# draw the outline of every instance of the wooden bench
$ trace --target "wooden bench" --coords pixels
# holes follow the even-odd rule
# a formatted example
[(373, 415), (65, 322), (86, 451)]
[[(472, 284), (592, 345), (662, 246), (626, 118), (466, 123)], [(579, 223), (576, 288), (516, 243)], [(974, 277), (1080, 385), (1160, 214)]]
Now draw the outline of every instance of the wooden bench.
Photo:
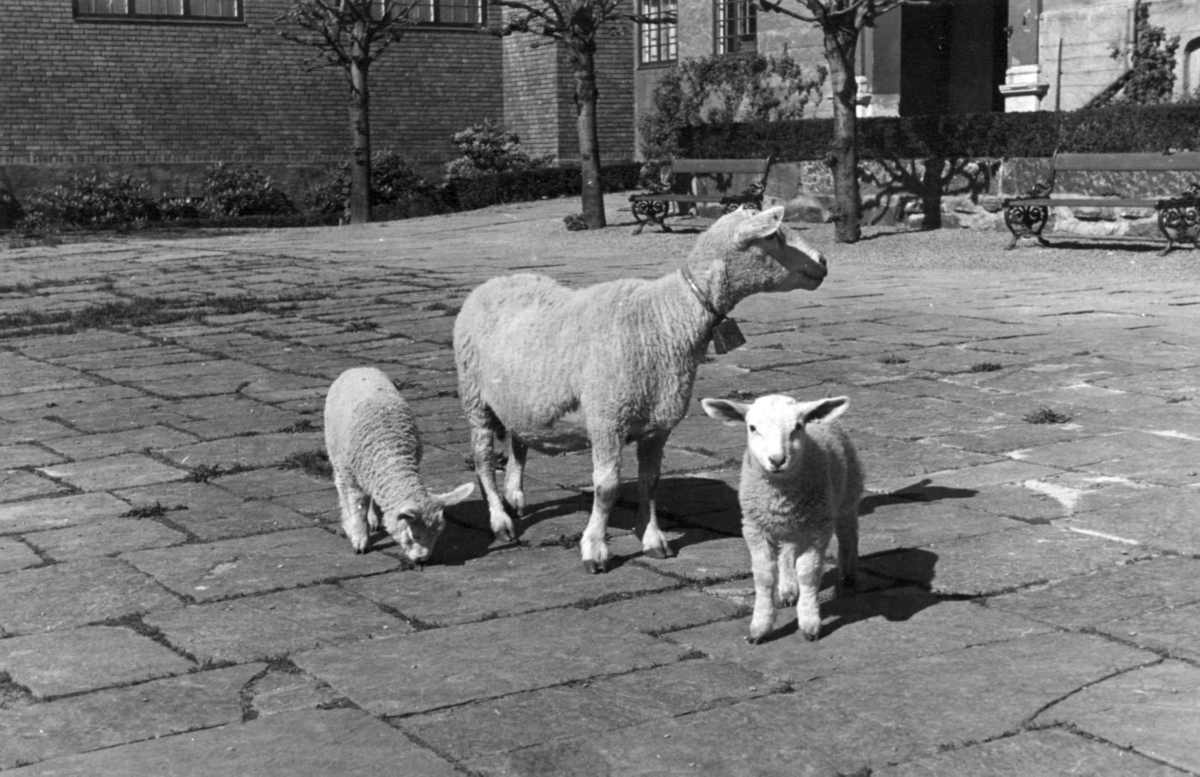
[[(684, 215), (700, 203), (716, 203), (727, 213), (747, 204), (761, 210), (768, 175), (773, 159), (769, 157), (764, 159), (674, 159), (664, 164), (660, 170), (660, 180), (651, 187), (651, 191), (630, 196), (631, 209), (638, 224), (633, 234), (639, 234), (648, 223), (658, 224), (663, 231), (670, 232), (664, 220), (671, 215)], [(752, 182), (741, 191), (733, 191), (734, 175), (752, 176)], [(671, 212), (671, 203), (675, 203), (675, 213)]]
[(1049, 207), (1152, 208), (1157, 211), (1158, 227), (1167, 240), (1167, 246), (1159, 255), (1165, 255), (1179, 242), (1189, 241), (1200, 248), (1200, 178), (1193, 180), (1187, 189), (1176, 195), (1157, 198), (1123, 196), (1118, 192), (1107, 193), (1103, 196), (1068, 197), (1052, 197), (1056, 177), (1061, 172), (1099, 172), (1123, 174), (1164, 172), (1171, 173), (1200, 172), (1200, 153), (1178, 153), (1080, 154), (1056, 154), (1053, 159), (1050, 181), (1040, 181), (1023, 196), (1004, 199), (1003, 204), (1005, 222), (1013, 236), (1008, 249), (1015, 247), (1019, 238), (1034, 237), (1043, 245), (1050, 245), (1041, 235), (1049, 219)]

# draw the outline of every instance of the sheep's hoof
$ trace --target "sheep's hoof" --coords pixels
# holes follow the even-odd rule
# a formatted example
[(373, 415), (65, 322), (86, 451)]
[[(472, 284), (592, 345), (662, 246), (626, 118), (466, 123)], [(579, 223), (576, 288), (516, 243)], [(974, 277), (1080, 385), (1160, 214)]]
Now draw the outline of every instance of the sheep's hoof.
[(805, 631), (801, 632), (806, 640), (810, 642), (814, 642), (818, 640), (818, 632), (812, 632), (812, 633)]
[(798, 591), (781, 591), (778, 596), (779, 604), (780, 607), (790, 607), (794, 606), (798, 600)]
[(513, 542), (515, 538), (513, 531), (507, 528), (504, 528), (494, 532), (495, 539), (501, 542)]
[(764, 639), (766, 635), (765, 634), (756, 636), (752, 634), (746, 636), (745, 639), (748, 644), (755, 645), (760, 644)]
[(644, 555), (650, 558), (659, 559), (666, 559), (674, 556), (675, 555), (668, 546), (667, 548), (657, 547), (653, 547), (644, 549)]
[(605, 572), (605, 568), (604, 563), (589, 559), (585, 559), (583, 562), (583, 566), (586, 572), (590, 574), (597, 574)]

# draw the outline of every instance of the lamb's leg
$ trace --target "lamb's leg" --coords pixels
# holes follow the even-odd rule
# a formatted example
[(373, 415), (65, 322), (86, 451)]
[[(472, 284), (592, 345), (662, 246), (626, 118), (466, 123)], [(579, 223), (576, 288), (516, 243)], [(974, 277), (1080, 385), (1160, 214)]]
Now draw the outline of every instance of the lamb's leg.
[(674, 554), (666, 538), (658, 524), (656, 512), (656, 490), (659, 481), (666, 437), (656, 435), (638, 440), (637, 448), (639, 471), (639, 506), (638, 527), (642, 535), (643, 551), (646, 556), (660, 559), (672, 557)]
[(491, 528), (497, 539), (507, 542), (515, 538), (515, 528), (505, 509), (497, 486), (494, 468), (494, 433), (489, 427), (472, 423), (472, 444), (476, 474), (488, 504)]
[(508, 434), (509, 452), (505, 481), (505, 497), (508, 503), (516, 512), (519, 517), (525, 516), (526, 504), (523, 488), (523, 473), (528, 450), (526, 443), (510, 430)]
[(777, 550), (777, 568), (779, 576), (777, 587), (777, 602), (779, 607), (791, 607), (796, 605), (799, 594), (799, 587), (796, 570), (796, 563), (799, 550), (794, 538), (779, 542)]
[(755, 591), (754, 606), (747, 641), (752, 644), (759, 644), (772, 630), (776, 611), (775, 602), (778, 568), (776, 549), (762, 533), (744, 525), (743, 534), (750, 552)]
[(580, 543), (583, 566), (586, 571), (593, 574), (606, 571), (608, 559), (606, 535), (609, 518), (618, 495), (621, 448), (621, 438), (617, 435), (603, 432), (597, 433), (589, 428), (589, 434), (593, 448), (593, 470), (594, 498), (592, 512)]
[(829, 540), (828, 535), (823, 542), (813, 542), (796, 557), (796, 574), (798, 585), (798, 597), (796, 607), (798, 628), (807, 640), (814, 641), (818, 638), (821, 624), (818, 599), (825, 551)]
[(835, 529), (838, 542), (838, 563), (839, 571), (836, 592), (840, 596), (845, 588), (855, 586), (857, 581), (858, 565), (858, 544), (859, 536), (858, 507), (856, 505), (839, 516), (835, 525)]
[(366, 511), (370, 508), (368, 495), (354, 484), (352, 478), (340, 471), (335, 471), (334, 478), (339, 499), (343, 529), (356, 553), (364, 553), (370, 538)]

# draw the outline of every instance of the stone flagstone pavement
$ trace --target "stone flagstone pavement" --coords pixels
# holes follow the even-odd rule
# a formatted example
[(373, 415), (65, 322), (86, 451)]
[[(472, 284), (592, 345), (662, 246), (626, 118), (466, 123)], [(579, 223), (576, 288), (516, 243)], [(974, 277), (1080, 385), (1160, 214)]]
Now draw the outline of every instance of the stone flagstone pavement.
[[(421, 420), (429, 485), (443, 491), (469, 480), (467, 429), (458, 404), (450, 338), (454, 314), (468, 290), (492, 275), (536, 269), (573, 284), (672, 272), (704, 223), (633, 237), (620, 195), (608, 200), (614, 227), (598, 234), (565, 232), (570, 199), (354, 228), (129, 237), (0, 251), (0, 768), (21, 775), (239, 774), (574, 775), (1200, 775), (1200, 273), (1195, 250), (1157, 259), (1146, 245), (1004, 250), (998, 232), (876, 233), (854, 246), (835, 245), (825, 225), (805, 233), (829, 255), (832, 274), (818, 291), (751, 297), (735, 311), (750, 342), (701, 366), (690, 414), (671, 437), (659, 496), (677, 558), (644, 559), (632, 530), (637, 495), (631, 450), (612, 536), (615, 565), (606, 575), (585, 575), (575, 545), (590, 506), (588, 453), (529, 457), (529, 504), (519, 543), (493, 543), (480, 494), (455, 508), (431, 565), (414, 569), (382, 535), (359, 557), (339, 531), (333, 486), (320, 472), (322, 397), (333, 378), (348, 366), (377, 364), (399, 382)], [(735, 501), (742, 433), (704, 417), (698, 399), (775, 392), (852, 397), (846, 421), (869, 471), (862, 521), (863, 580), (851, 596), (825, 603), (821, 641), (807, 644), (782, 614), (774, 639), (755, 647), (744, 642), (753, 587)]]

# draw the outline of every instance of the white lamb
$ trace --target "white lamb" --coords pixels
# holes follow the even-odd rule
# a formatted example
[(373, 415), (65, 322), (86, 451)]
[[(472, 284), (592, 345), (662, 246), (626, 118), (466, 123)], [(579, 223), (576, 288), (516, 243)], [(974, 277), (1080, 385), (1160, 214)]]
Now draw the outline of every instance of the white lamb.
[(657, 523), (655, 496), (665, 444), (671, 431), (686, 414), (698, 365), (703, 359), (714, 329), (743, 297), (759, 292), (817, 288), (826, 274), (825, 261), (818, 252), (782, 223), (783, 207), (761, 212), (740, 209), (721, 218), (700, 236), (684, 267), (655, 280), (623, 279), (572, 290), (543, 275), (523, 274), (493, 278), (467, 296), (454, 327), (454, 345), (462, 403), (471, 426), (476, 472), (488, 502), (492, 532), (502, 539), (515, 537), (515, 527), (498, 492), (493, 465), (493, 440), (507, 436), (509, 449), (504, 498), (518, 516), (524, 513), (523, 469), (530, 439), (547, 439), (547, 431), (568, 412), (580, 410), (592, 449), (595, 494), (592, 512), (580, 544), (586, 571), (604, 572), (608, 559), (606, 528), (617, 495), (622, 445), (636, 441), (639, 479), (639, 528), (645, 554), (662, 559), (672, 552)]
[(817, 639), (821, 624), (818, 598), (825, 551), (835, 531), (839, 542), (837, 592), (855, 584), (858, 565), (858, 510), (865, 480), (854, 446), (836, 419), (848, 408), (846, 396), (805, 402), (781, 395), (767, 395), (748, 405), (721, 399), (702, 399), (706, 414), (733, 423), (745, 423), (748, 444), (743, 459), (739, 492), (743, 531), (751, 556), (756, 594), (748, 641), (756, 645), (773, 629), (776, 593), (781, 607), (796, 605), (798, 629), (809, 640)]
[(385, 527), (410, 561), (422, 563), (428, 559), (444, 526), (443, 507), (461, 502), (474, 491), (474, 483), (467, 483), (448, 493), (437, 495), (429, 493), (418, 472), (423, 449), (413, 413), (388, 376), (377, 368), (354, 368), (344, 371), (333, 383), (326, 398), (324, 424), (326, 445), (339, 497), (343, 528), (357, 554), (366, 551), (370, 530), (378, 530), (380, 513)]

